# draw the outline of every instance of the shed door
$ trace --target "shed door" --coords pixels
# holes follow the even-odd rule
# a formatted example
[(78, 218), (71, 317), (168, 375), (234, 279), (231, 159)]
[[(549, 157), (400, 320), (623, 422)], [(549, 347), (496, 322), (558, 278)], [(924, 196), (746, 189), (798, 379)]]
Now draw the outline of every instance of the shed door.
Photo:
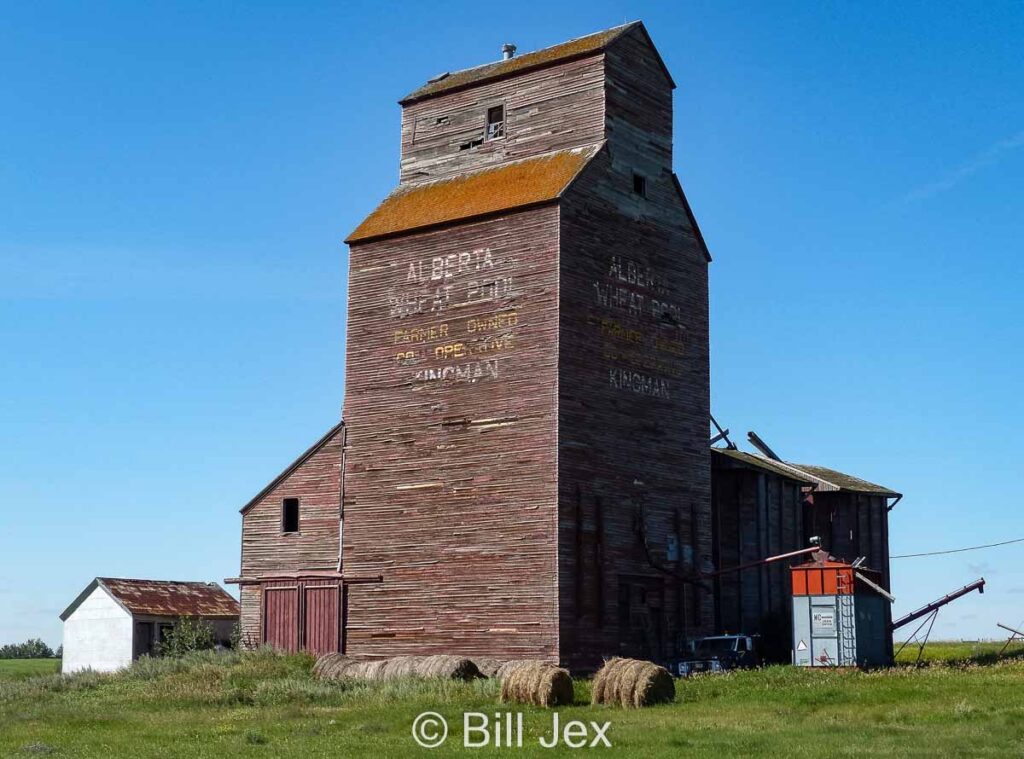
[(304, 621), (305, 643), (304, 648), (314, 654), (336, 653), (340, 650), (339, 631), (340, 627), (339, 608), (340, 586), (334, 583), (333, 585), (309, 585), (305, 587)]
[(285, 651), (297, 651), (299, 647), (299, 602), (298, 587), (264, 587), (264, 610), (263, 643)]

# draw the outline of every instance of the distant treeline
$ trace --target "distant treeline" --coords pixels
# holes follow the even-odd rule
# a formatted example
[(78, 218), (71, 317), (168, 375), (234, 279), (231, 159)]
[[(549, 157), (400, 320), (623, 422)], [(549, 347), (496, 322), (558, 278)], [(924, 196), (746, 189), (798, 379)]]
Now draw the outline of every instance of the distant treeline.
[(18, 644), (9, 644), (0, 646), (0, 659), (28, 659), (51, 658), (60, 658), (62, 655), (62, 646), (55, 651), (39, 639), (30, 639), (25, 642)]

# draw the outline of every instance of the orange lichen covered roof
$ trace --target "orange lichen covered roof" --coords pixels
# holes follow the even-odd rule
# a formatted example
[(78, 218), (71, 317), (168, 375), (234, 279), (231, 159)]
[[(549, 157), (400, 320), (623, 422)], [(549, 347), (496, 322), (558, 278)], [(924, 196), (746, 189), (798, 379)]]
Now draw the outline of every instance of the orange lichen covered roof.
[(430, 183), (399, 187), (370, 214), (347, 239), (348, 244), (450, 222), (458, 221), (557, 199), (601, 147), (597, 145), (588, 148), (560, 151)]
[(400, 103), (404, 105), (451, 90), (535, 68), (539, 68), (570, 59), (598, 53), (619, 36), (641, 22), (634, 22), (595, 33), (539, 50), (492, 63), (443, 75), (431, 81), (403, 98)]

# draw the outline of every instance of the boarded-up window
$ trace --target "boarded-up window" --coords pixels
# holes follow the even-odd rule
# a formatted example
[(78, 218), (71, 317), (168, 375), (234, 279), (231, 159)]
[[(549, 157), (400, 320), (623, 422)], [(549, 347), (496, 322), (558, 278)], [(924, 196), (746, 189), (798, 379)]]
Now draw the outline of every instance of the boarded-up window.
[(287, 533), (297, 533), (299, 530), (299, 498), (284, 498), (282, 508), (282, 532)]

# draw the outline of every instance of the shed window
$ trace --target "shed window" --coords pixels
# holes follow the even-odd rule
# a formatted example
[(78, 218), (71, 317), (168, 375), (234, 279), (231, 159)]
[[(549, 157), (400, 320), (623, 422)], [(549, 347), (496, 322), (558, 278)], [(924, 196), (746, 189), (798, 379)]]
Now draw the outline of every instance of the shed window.
[(633, 189), (634, 193), (642, 197), (646, 197), (647, 191), (647, 187), (646, 178), (642, 175), (634, 172), (633, 177)]
[(299, 530), (299, 498), (286, 498), (283, 500), (282, 513), (282, 532), (287, 533), (297, 533)]
[(487, 110), (487, 140), (503, 137), (505, 133), (504, 120), (504, 107), (502, 105), (492, 107)]

